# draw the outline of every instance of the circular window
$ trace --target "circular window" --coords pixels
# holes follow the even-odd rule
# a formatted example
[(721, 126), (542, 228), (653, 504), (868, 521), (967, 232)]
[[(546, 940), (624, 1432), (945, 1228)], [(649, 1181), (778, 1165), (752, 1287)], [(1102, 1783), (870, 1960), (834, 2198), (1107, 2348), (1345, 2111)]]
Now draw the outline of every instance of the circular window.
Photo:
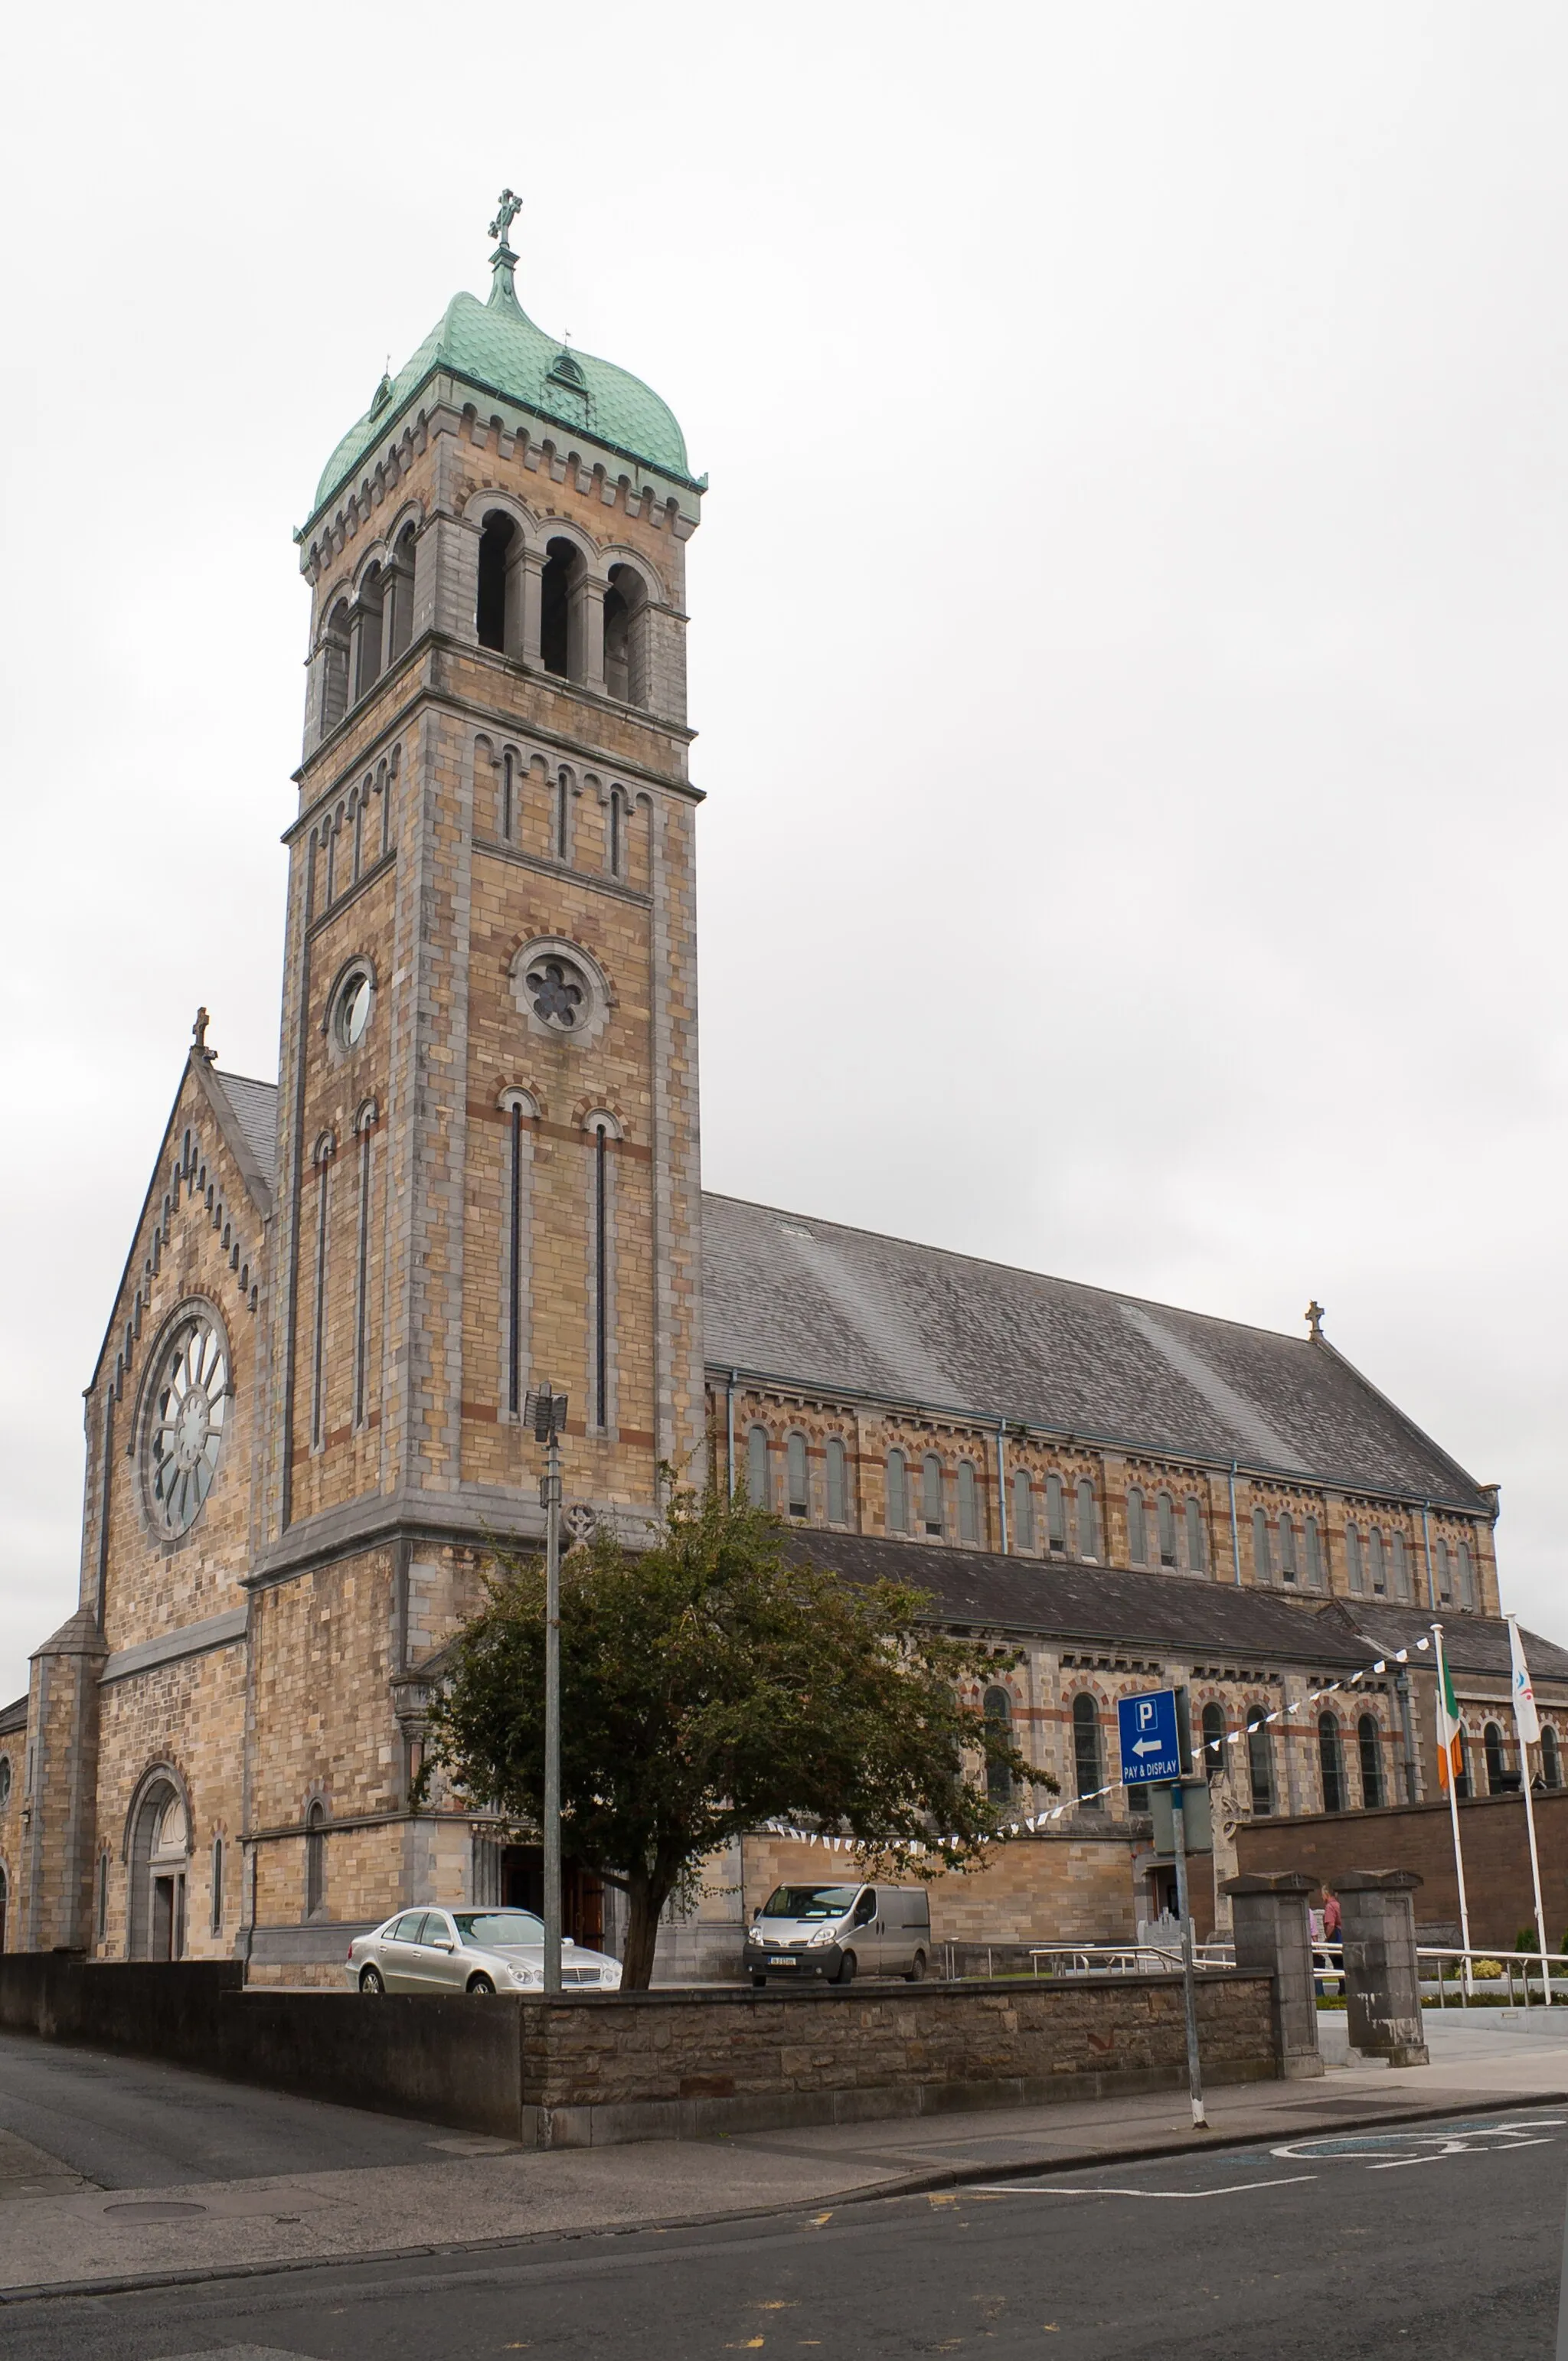
[(334, 1027), (339, 1046), (345, 1049), (355, 1049), (364, 1037), (370, 1016), (374, 996), (374, 986), (368, 971), (361, 969), (352, 972), (340, 987), (335, 1012)]
[(609, 1016), (612, 1000), (608, 983), (593, 954), (565, 937), (539, 937), (519, 949), (510, 963), (510, 983), (515, 1004), (532, 1033), (565, 1042), (586, 1045), (599, 1038)]
[(535, 1016), (552, 1031), (566, 1034), (579, 1030), (591, 1004), (591, 990), (585, 973), (576, 963), (559, 953), (551, 952), (532, 960), (525, 972), (525, 988)]
[(210, 1490), (218, 1464), (227, 1402), (231, 1392), (226, 1341), (213, 1318), (198, 1313), (182, 1322), (164, 1346), (155, 1376), (147, 1434), (145, 1470), (149, 1510), (155, 1523), (170, 1537), (181, 1534), (192, 1525)]

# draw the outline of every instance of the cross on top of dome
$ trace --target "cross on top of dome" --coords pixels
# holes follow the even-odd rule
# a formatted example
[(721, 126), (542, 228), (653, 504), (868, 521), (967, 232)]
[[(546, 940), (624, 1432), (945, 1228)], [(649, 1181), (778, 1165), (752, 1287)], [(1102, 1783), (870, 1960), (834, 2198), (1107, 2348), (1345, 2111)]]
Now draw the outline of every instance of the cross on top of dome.
[(499, 201), (497, 216), (489, 225), (488, 236), (497, 240), (499, 249), (510, 249), (510, 230), (511, 223), (521, 210), (522, 201), (509, 188), (503, 188)]

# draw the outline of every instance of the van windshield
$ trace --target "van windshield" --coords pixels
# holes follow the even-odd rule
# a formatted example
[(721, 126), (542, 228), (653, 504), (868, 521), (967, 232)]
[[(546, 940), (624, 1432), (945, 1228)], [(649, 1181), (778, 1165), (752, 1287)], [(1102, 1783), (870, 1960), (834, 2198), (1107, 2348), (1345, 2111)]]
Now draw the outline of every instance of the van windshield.
[(806, 1920), (824, 1920), (840, 1916), (852, 1906), (861, 1889), (860, 1885), (780, 1886), (763, 1905), (762, 1917)]

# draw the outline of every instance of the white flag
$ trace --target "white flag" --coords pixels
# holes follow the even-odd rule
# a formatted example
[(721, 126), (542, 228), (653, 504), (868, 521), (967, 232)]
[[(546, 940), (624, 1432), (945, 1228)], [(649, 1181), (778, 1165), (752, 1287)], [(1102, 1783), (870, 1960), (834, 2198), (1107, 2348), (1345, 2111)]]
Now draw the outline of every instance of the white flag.
[(1521, 1742), (1528, 1744), (1540, 1742), (1541, 1728), (1533, 1697), (1533, 1692), (1516, 1618), (1508, 1618), (1514, 1711)]

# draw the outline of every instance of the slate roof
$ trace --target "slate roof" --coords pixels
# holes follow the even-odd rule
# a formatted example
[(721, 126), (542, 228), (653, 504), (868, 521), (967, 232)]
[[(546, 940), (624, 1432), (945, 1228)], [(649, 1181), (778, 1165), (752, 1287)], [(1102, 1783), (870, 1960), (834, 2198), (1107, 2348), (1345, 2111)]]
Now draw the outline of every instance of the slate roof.
[(1100, 1444), (1223, 1462), (1491, 1515), (1494, 1504), (1475, 1480), (1328, 1345), (757, 1204), (707, 1193), (704, 1199), (704, 1283), (708, 1364), (834, 1392), (1034, 1425)]
[[(1475, 1674), (1509, 1679), (1511, 1669), (1508, 1627), (1505, 1620), (1446, 1612), (1442, 1614), (1444, 1651), (1454, 1674)], [(1418, 1642), (1429, 1634), (1432, 1619), (1429, 1610), (1368, 1600), (1342, 1602), (1379, 1653), (1389, 1653), (1401, 1647), (1414, 1650)], [(1531, 1677), (1568, 1678), (1568, 1651), (1521, 1626), (1521, 1636)]]
[(232, 1107), (245, 1140), (269, 1182), (276, 1177), (278, 1085), (256, 1079), (235, 1074), (220, 1069), (216, 1076)]
[[(1212, 1580), (1022, 1558), (923, 1543), (796, 1528), (788, 1538), (790, 1554), (823, 1565), (855, 1584), (894, 1579), (927, 1592), (940, 1621), (1030, 1634), (1070, 1648), (1179, 1650), (1197, 1655), (1354, 1670), (1407, 1648), (1412, 1670), (1434, 1670), (1434, 1657), (1416, 1644), (1430, 1634), (1431, 1618), (1418, 1610), (1339, 1598), (1313, 1601)], [(1507, 1623), (1456, 1614), (1444, 1627), (1445, 1646), (1455, 1673), (1509, 1674)], [(1532, 1631), (1522, 1634), (1533, 1678), (1568, 1682), (1568, 1652)]]
[(790, 1534), (789, 1550), (860, 1584), (886, 1577), (927, 1591), (941, 1621), (1027, 1632), (1068, 1645), (1172, 1648), (1246, 1659), (1353, 1668), (1368, 1664), (1376, 1653), (1327, 1599), (1312, 1607), (1269, 1592), (1197, 1577), (1129, 1572), (1102, 1566), (1058, 1563), (924, 1543), (797, 1529)]

